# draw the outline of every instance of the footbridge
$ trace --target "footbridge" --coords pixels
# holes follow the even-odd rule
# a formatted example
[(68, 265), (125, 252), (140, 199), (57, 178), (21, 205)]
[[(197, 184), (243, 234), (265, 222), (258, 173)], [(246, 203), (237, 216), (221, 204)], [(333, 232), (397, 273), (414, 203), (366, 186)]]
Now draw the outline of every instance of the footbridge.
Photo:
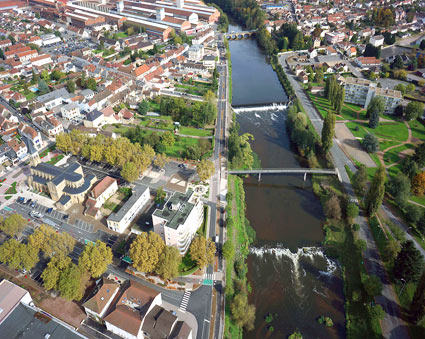
[(250, 38), (254, 35), (256, 34), (256, 30), (249, 30), (251, 31), (247, 31), (235, 32), (233, 31), (229, 33), (225, 33), (224, 36), (226, 39), (231, 40), (235, 40), (246, 39)]
[(258, 174), (258, 181), (262, 180), (261, 179), (261, 175), (266, 174), (304, 174), (304, 182), (306, 179), (307, 174), (313, 174), (332, 175), (336, 175), (341, 182), (340, 174), (338, 169), (325, 169), (303, 168), (270, 168), (268, 169), (261, 169), (239, 170), (229, 170), (228, 173), (231, 174), (241, 175), (244, 174)]

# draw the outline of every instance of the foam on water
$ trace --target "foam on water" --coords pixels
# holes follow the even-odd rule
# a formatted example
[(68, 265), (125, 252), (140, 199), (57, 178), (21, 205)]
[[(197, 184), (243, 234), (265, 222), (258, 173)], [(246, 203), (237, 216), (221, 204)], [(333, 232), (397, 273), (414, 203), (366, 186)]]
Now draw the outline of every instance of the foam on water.
[(287, 108), (288, 106), (285, 104), (278, 103), (274, 103), (271, 105), (259, 106), (245, 107), (233, 108), (233, 110), (236, 114), (245, 112), (260, 111), (268, 111), (272, 110), (276, 111), (279, 110), (283, 110)]

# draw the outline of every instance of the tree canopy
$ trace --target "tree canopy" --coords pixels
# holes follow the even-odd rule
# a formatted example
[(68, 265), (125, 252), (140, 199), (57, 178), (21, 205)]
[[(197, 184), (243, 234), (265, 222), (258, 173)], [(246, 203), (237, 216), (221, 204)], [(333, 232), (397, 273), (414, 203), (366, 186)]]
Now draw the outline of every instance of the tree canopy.
[(99, 240), (97, 240), (95, 244), (91, 243), (87, 244), (84, 249), (79, 258), (79, 266), (85, 269), (89, 272), (91, 276), (96, 278), (101, 276), (107, 269), (108, 265), (112, 263), (112, 259), (113, 257), (111, 248), (107, 247), (105, 243)]
[(152, 231), (148, 233), (144, 232), (138, 235), (135, 240), (131, 243), (130, 248), (129, 255), (133, 262), (133, 266), (140, 272), (145, 272), (149, 273), (154, 271), (159, 263), (162, 252), (163, 253), (165, 246), (163, 239), (157, 234)]
[(412, 240), (408, 240), (402, 244), (401, 250), (395, 260), (393, 271), (395, 281), (414, 282), (418, 282), (422, 274), (424, 265), (424, 259), (420, 252), (416, 248)]
[(45, 257), (51, 257), (56, 255), (60, 255), (65, 256), (72, 252), (75, 245), (75, 241), (73, 237), (69, 234), (65, 232), (63, 233), (59, 233), (53, 228), (44, 224), (42, 224), (33, 234), (29, 236), (28, 240), (28, 244), (37, 249), (41, 250), (44, 254)]
[(214, 243), (209, 239), (207, 239), (203, 236), (196, 236), (193, 240), (190, 246), (190, 255), (193, 260), (196, 261), (197, 265), (201, 268), (213, 263), (216, 249)]
[(215, 169), (214, 164), (211, 160), (203, 159), (197, 166), (197, 173), (201, 181), (207, 181), (214, 173)]
[(27, 224), (27, 219), (23, 218), (22, 215), (18, 214), (12, 214), (5, 219), (0, 222), (0, 230), (12, 237), (23, 231), (23, 230)]
[(179, 274), (179, 266), (182, 260), (178, 249), (172, 246), (166, 246), (160, 256), (159, 261), (157, 265), (155, 272), (165, 279), (171, 279), (177, 277)]

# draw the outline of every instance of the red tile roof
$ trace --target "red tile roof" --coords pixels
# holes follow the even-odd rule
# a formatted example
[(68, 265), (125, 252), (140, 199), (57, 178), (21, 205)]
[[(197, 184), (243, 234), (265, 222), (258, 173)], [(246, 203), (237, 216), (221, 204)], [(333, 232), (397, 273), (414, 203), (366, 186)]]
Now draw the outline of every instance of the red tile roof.
[(93, 197), (97, 199), (100, 195), (104, 193), (106, 189), (110, 187), (115, 181), (117, 180), (111, 177), (107, 176), (99, 182), (92, 190)]

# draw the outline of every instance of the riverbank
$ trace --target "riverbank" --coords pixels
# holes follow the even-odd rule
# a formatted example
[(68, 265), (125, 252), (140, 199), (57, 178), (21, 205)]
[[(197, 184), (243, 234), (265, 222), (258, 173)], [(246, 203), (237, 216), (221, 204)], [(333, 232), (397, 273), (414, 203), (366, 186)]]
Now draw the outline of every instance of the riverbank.
[(228, 188), (226, 213), (227, 217), (226, 221), (227, 239), (225, 246), (227, 250), (223, 249), (226, 260), (226, 287), (225, 291), (226, 297), (225, 323), (224, 338), (242, 339), (243, 335), (243, 327), (249, 328), (254, 325), (255, 313), (255, 307), (252, 305), (248, 305), (248, 293), (250, 293), (250, 288), (247, 282), (247, 267), (246, 260), (249, 253), (249, 245), (255, 240), (255, 231), (247, 224), (247, 220), (245, 216), (246, 203), (245, 202), (245, 194), (242, 179), (233, 175), (229, 175), (228, 180)]
[(228, 40), (225, 38), (224, 37), (224, 42), (226, 50), (226, 55), (228, 70), (228, 98), (230, 102), (228, 103), (232, 104), (232, 69), (231, 54), (230, 52)]

